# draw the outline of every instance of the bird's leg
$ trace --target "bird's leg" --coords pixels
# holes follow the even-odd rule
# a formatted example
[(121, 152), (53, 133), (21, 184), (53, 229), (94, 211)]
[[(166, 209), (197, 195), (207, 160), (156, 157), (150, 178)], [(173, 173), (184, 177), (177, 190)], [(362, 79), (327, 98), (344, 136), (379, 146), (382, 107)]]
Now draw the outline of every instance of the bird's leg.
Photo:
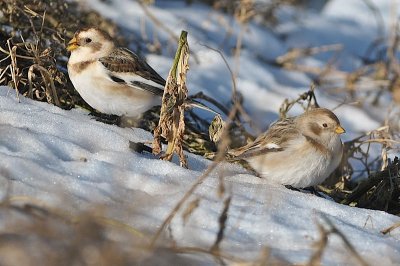
[(121, 117), (116, 115), (106, 114), (94, 112), (92, 112), (88, 115), (94, 116), (94, 119), (97, 121), (107, 124), (116, 125), (120, 125), (121, 119)]
[(291, 190), (292, 190), (300, 192), (304, 192), (312, 194), (319, 197), (323, 197), (324, 199), (324, 196), (319, 192), (315, 189), (316, 188), (312, 186), (301, 189), (297, 188), (295, 188), (289, 185), (285, 185), (285, 187)]
[(285, 185), (286, 188), (292, 190), (296, 191), (301, 192), (301, 190), (290, 185)]
[(152, 154), (153, 152), (152, 148), (144, 144), (145, 143), (135, 142), (129, 141), (129, 148), (134, 151), (140, 153), (147, 152)]
[(318, 192), (314, 186), (309, 186), (311, 187), (304, 188), (304, 191), (307, 191), (312, 194), (319, 197), (325, 198), (319, 191)]

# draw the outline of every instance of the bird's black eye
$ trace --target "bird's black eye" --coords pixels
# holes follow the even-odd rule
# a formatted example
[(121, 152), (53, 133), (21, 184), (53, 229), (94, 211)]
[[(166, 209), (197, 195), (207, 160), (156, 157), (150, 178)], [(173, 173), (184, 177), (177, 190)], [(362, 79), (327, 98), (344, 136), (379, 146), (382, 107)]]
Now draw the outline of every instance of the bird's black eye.
[(324, 128), (328, 127), (327, 123), (323, 123), (322, 125)]
[(86, 43), (88, 43), (92, 42), (92, 39), (91, 38), (87, 38), (85, 39)]

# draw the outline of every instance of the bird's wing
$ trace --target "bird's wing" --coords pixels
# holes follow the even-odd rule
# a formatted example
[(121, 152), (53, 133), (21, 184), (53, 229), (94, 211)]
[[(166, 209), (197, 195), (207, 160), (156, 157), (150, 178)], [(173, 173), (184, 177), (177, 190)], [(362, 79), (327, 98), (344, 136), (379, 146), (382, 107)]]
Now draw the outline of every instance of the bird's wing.
[(163, 91), (165, 84), (165, 80), (150, 66), (142, 59), (132, 52), (124, 48), (117, 48), (109, 55), (99, 59), (99, 60), (109, 72), (110, 77), (114, 82), (121, 83), (125, 83), (129, 86), (148, 91), (156, 95), (163, 95)]
[(278, 121), (271, 125), (267, 131), (261, 135), (254, 141), (246, 145), (235, 150), (228, 152), (238, 159), (244, 159), (255, 156), (258, 156), (266, 153), (283, 151), (287, 146), (290, 140), (291, 140), (295, 137), (301, 136), (293, 121), (293, 118), (289, 118), (282, 120)]

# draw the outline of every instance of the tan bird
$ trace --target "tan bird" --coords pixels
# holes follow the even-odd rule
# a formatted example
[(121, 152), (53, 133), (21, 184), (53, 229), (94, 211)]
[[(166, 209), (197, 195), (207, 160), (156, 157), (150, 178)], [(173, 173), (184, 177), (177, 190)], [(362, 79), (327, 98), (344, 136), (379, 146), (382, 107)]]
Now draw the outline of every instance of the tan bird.
[(269, 129), (255, 140), (247, 145), (235, 150), (230, 151), (231, 155), (235, 156), (235, 159), (242, 159), (248, 162), (251, 167), (263, 178), (269, 182), (287, 185), (297, 188), (302, 188), (316, 185), (321, 183), (337, 168), (341, 161), (343, 149), (340, 134), (345, 132), (336, 115), (328, 109), (320, 108), (316, 108), (308, 111), (296, 117), (281, 120), (271, 125)]

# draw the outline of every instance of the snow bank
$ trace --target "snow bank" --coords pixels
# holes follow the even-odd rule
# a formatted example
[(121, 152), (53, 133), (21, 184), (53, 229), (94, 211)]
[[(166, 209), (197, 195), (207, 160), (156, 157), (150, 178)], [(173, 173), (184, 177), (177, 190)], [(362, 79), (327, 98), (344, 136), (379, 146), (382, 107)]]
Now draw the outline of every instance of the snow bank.
[[(161, 161), (148, 154), (139, 154), (129, 150), (129, 141), (151, 141), (151, 134), (139, 129), (124, 129), (94, 121), (82, 110), (65, 111), (45, 103), (37, 102), (21, 97), (19, 104), (13, 91), (5, 87), (0, 87), (0, 175), (12, 189), (11, 196), (28, 196), (43, 202), (48, 206), (61, 208), (67, 211), (80, 210), (101, 204), (110, 208), (108, 215), (141, 230), (154, 233), (182, 196), (211, 163), (202, 158), (188, 153), (190, 170), (183, 169), (173, 162)], [(166, 237), (176, 240), (179, 246), (192, 246), (209, 248), (215, 240), (218, 229), (218, 220), (223, 208), (223, 200), (230, 195), (232, 199), (229, 209), (225, 236), (221, 244), (222, 251), (249, 260), (259, 257), (263, 247), (268, 247), (274, 256), (281, 257), (292, 263), (306, 263), (313, 252), (313, 243), (319, 239), (317, 223), (325, 224), (319, 214), (324, 214), (348, 239), (360, 254), (372, 264), (392, 265), (400, 260), (398, 232), (385, 236), (379, 231), (399, 221), (398, 217), (383, 212), (349, 207), (312, 195), (289, 190), (283, 187), (264, 184), (259, 178), (248, 174), (239, 166), (222, 164), (200, 186), (189, 200), (200, 199), (199, 206), (184, 223), (181, 210), (172, 221)], [(345, 264), (353, 261), (340, 238), (332, 235), (323, 260), (325, 265)], [(220, 198), (218, 191), (221, 179), (221, 176), (227, 193)]]

